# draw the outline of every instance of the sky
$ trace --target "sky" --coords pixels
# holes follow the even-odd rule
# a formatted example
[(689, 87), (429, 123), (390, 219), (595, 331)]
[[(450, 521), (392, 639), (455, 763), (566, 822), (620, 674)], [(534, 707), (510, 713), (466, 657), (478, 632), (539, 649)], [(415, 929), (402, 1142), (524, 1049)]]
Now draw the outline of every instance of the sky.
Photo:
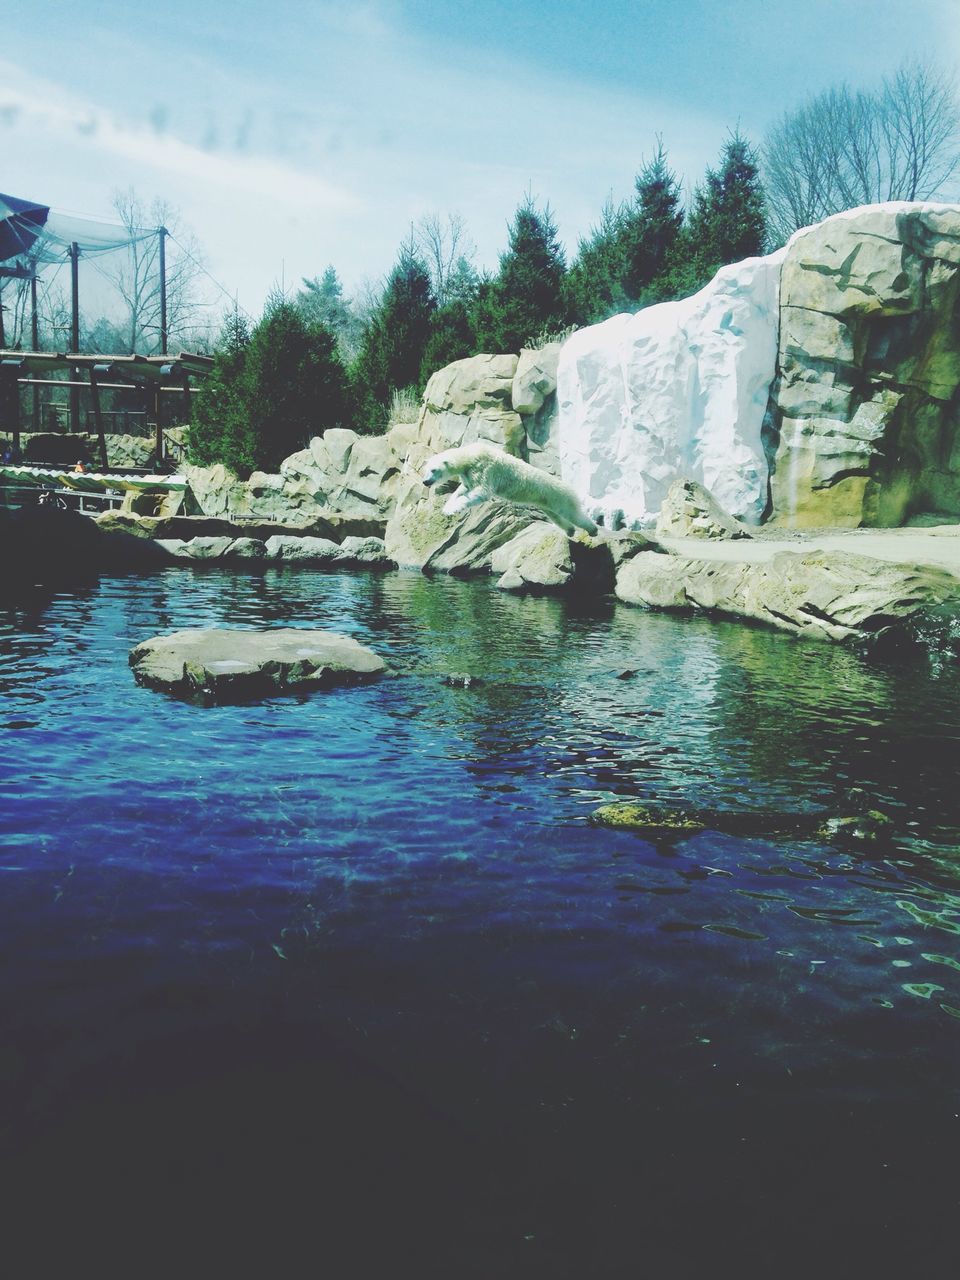
[(291, 290), (332, 263), (349, 293), (386, 276), (412, 223), (428, 213), (460, 213), (477, 248), (477, 267), (496, 269), (513, 212), (527, 193), (550, 207), (570, 257), (609, 197), (624, 199), (661, 136), (670, 162), (688, 192), (718, 158), (724, 140), (735, 127), (756, 144), (783, 113), (831, 85), (872, 86), (908, 56), (929, 60), (953, 74), (960, 64), (960, 0), (608, 0), (373, 0), (351, 4), (314, 0), (166, 0), (160, 5), (128, 0), (5, 0), (0, 45), (0, 190), (66, 211), (110, 219), (114, 194), (132, 187), (146, 203), (159, 196), (179, 211), (182, 239), (191, 231), (203, 249), (209, 295), (258, 315), (270, 288)]

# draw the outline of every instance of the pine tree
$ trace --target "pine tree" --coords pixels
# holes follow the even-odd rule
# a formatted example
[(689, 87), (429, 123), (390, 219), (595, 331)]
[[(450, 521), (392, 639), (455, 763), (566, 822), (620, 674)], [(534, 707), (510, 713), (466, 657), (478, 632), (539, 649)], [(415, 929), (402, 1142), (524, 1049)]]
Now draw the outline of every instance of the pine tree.
[(577, 260), (568, 277), (568, 292), (574, 319), (581, 323), (594, 323), (620, 311), (635, 310), (638, 305), (656, 299), (658, 292), (657, 279), (670, 269), (679, 241), (683, 220), (679, 182), (668, 164), (662, 140), (658, 139), (656, 152), (652, 160), (644, 165), (635, 180), (636, 192), (634, 199), (615, 207), (609, 199), (603, 209), (600, 222), (586, 241), (581, 241)]
[(662, 139), (658, 138), (656, 152), (652, 160), (644, 165), (636, 180), (636, 201), (625, 216), (622, 233), (626, 263), (623, 287), (627, 296), (638, 302), (659, 275), (666, 269), (675, 250), (683, 222), (679, 183), (675, 174), (668, 166)]
[(341, 358), (345, 362), (355, 357), (359, 344), (361, 326), (348, 300), (344, 297), (342, 285), (335, 267), (329, 265), (325, 270), (322, 277), (303, 278), (303, 286), (296, 295), (295, 304), (307, 325), (320, 324), (331, 331), (336, 337)]
[(471, 356), (477, 349), (477, 342), (472, 323), (470, 310), (466, 302), (457, 299), (438, 309), (434, 316), (430, 336), (427, 341), (421, 366), (420, 381), (424, 386), (433, 373), (454, 361)]
[(190, 430), (190, 461), (205, 466), (221, 461), (235, 471), (247, 471), (253, 466), (253, 450), (244, 392), (244, 377), (247, 351), (250, 343), (250, 330), (245, 316), (236, 308), (225, 317), (216, 345), (211, 372), (192, 401), (193, 417)]
[(307, 325), (296, 307), (279, 294), (269, 299), (263, 316), (252, 333), (246, 356), (243, 385), (252, 443), (252, 465), (261, 470), (275, 470), (284, 457), (304, 447), (312, 435), (321, 435), (326, 428), (342, 424), (347, 418), (346, 375), (336, 349), (334, 333), (320, 323)]
[(388, 408), (394, 391), (413, 387), (418, 392), (422, 390), (422, 368), (426, 346), (431, 335), (436, 306), (428, 270), (410, 241), (401, 247), (397, 263), (388, 279), (381, 302), (367, 326), (356, 361), (351, 372), (356, 398), (356, 430), (376, 433), (385, 427)]
[(583, 325), (595, 323), (628, 308), (629, 303), (624, 284), (627, 271), (625, 232), (629, 215), (625, 205), (615, 206), (609, 197), (602, 210), (600, 221), (591, 231), (589, 238), (580, 240), (577, 258), (566, 278), (566, 291), (570, 320)]
[(518, 208), (509, 231), (509, 247), (500, 259), (499, 273), (488, 290), (481, 290), (474, 311), (474, 322), (481, 349), (497, 353), (518, 351), (545, 329), (560, 329), (567, 324), (568, 306), (564, 288), (566, 272), (564, 255), (550, 210), (539, 211), (529, 195)]
[(719, 267), (763, 252), (766, 236), (764, 199), (755, 149), (736, 131), (723, 146), (719, 171), (708, 170), (703, 185), (696, 190), (688, 227), (690, 243), (698, 268), (697, 274), (704, 284)]

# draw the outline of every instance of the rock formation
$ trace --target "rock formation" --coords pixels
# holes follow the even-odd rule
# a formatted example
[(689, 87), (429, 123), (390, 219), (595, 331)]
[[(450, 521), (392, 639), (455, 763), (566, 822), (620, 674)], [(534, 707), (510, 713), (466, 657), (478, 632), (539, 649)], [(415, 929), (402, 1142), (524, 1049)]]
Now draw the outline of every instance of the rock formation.
[(709, 491), (695, 481), (679, 479), (673, 482), (662, 505), (657, 519), (656, 530), (658, 536), (693, 537), (710, 539), (743, 538), (751, 536), (748, 530), (724, 510)]
[(723, 268), (695, 297), (658, 305), (578, 331), (563, 346), (559, 358), (557, 443), (562, 476), (586, 503), (642, 523), (653, 520), (670, 484), (679, 478), (701, 482), (735, 516), (753, 523), (772, 507), (775, 521), (794, 526), (896, 526), (920, 510), (960, 517), (960, 205), (884, 204), (851, 210), (797, 233), (783, 251)]
[(382, 540), (377, 538), (346, 537), (340, 544), (325, 538), (302, 534), (274, 534), (263, 539), (246, 536), (237, 538), (229, 535), (209, 536), (199, 535), (184, 539), (157, 539), (156, 544), (175, 559), (217, 561), (236, 559), (278, 561), (330, 568), (396, 568), (395, 563), (386, 555)]
[(290, 628), (267, 630), (205, 629), (186, 630), (154, 638), (135, 646), (128, 657), (137, 681), (149, 687), (210, 702), (219, 702), (290, 689), (324, 689), (339, 685), (361, 683), (377, 678), (386, 669), (383, 659), (350, 637), (327, 631)]
[(699, 610), (766, 623), (804, 637), (842, 641), (876, 637), (924, 611), (935, 610), (948, 599), (960, 603), (960, 578), (935, 567), (897, 564), (860, 555), (815, 550), (804, 553), (780, 551), (768, 559), (698, 559), (644, 552), (631, 558), (618, 572), (615, 594), (626, 602), (664, 610)]
[(772, 391), (769, 430), (775, 454), (772, 482), (773, 516), (777, 523), (794, 526), (898, 526), (916, 511), (937, 511), (956, 519), (960, 511), (960, 206), (889, 204), (848, 211), (798, 233), (788, 245), (782, 268), (778, 376)]
[(767, 465), (760, 437), (776, 358), (780, 253), (724, 267), (700, 293), (680, 301), (663, 303), (575, 332), (561, 347), (558, 370), (558, 446), (562, 479), (571, 484), (587, 508), (598, 507), (609, 517), (619, 509), (629, 522), (652, 522), (674, 479), (687, 478), (702, 482), (734, 516), (757, 521), (766, 503)]

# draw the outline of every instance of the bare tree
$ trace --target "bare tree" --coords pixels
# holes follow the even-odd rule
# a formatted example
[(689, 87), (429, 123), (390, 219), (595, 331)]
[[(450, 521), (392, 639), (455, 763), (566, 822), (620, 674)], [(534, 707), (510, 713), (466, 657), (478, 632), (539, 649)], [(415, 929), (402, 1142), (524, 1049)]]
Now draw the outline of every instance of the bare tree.
[(22, 255), (13, 265), (26, 273), (20, 276), (0, 277), (0, 298), (3, 310), (4, 343), (8, 348), (15, 349), (30, 348), (32, 344), (32, 310), (31, 277), (38, 269), (38, 256), (35, 249)]
[(351, 307), (361, 331), (367, 327), (382, 303), (385, 285), (385, 281), (377, 281), (365, 276), (356, 287), (351, 303)]
[(105, 260), (104, 273), (114, 283), (122, 298), (126, 308), (125, 335), (130, 352), (159, 353), (161, 341), (160, 228), (166, 228), (169, 233), (166, 256), (166, 303), (168, 336), (185, 335), (200, 306), (198, 284), (204, 270), (202, 250), (192, 233), (181, 228), (178, 212), (164, 200), (155, 199), (147, 207), (133, 189), (115, 194), (113, 206), (131, 239), (128, 251), (111, 255)]
[(465, 219), (458, 213), (449, 213), (444, 221), (438, 212), (422, 216), (411, 232), (411, 245), (427, 265), (438, 306), (442, 306), (467, 292), (477, 278), (474, 264), (477, 249), (467, 234)]
[(960, 104), (953, 79), (929, 65), (910, 61), (873, 91), (854, 91), (845, 85), (819, 94), (795, 112), (785, 114), (767, 136), (762, 147), (764, 187), (767, 195), (769, 232), (773, 239), (785, 240), (795, 230), (848, 207), (890, 200), (913, 200), (948, 194), (950, 185), (960, 170)]

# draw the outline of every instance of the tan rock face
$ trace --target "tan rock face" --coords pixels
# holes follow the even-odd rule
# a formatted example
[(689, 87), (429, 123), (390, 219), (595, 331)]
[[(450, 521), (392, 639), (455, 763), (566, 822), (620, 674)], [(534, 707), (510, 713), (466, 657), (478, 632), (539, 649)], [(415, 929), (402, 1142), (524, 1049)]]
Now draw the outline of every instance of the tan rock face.
[(521, 455), (524, 436), (523, 422), (512, 406), (512, 389), (518, 362), (516, 355), (479, 355), (454, 362), (435, 373), (428, 382), (417, 427), (417, 439), (432, 453), (463, 444), (486, 440), (515, 455)]
[(502, 503), (485, 503), (455, 516), (445, 516), (441, 510), (447, 495), (436, 494), (414, 478), (402, 489), (384, 536), (386, 555), (398, 565), (432, 571), (466, 574), (488, 572), (493, 552), (513, 538), (530, 523), (530, 514), (519, 514), (516, 508)]
[(511, 396), (513, 410), (523, 415), (536, 414), (542, 407), (547, 397), (556, 391), (558, 359), (561, 344), (555, 341), (537, 350), (521, 349), (512, 385)]
[(814, 551), (803, 554), (783, 551), (767, 561), (697, 559), (643, 552), (627, 562), (617, 575), (616, 595), (626, 602), (664, 610), (700, 609), (760, 621), (800, 636), (839, 641), (875, 636), (896, 627), (923, 611), (960, 597), (960, 585), (955, 575), (934, 568), (895, 564), (845, 552)]
[(285, 519), (292, 515), (313, 516), (321, 511), (356, 520), (367, 519), (382, 527), (394, 504), (397, 488), (417, 429), (403, 425), (379, 437), (361, 436), (347, 429), (333, 429), (311, 440), (309, 446), (282, 461), (279, 474), (254, 472), (245, 483), (219, 464), (207, 468), (184, 465), (181, 469), (187, 480), (196, 508), (202, 515), (254, 519)]
[(788, 526), (897, 526), (917, 511), (937, 511), (960, 517), (960, 416), (956, 395), (960, 382), (960, 206), (910, 205), (880, 206), (835, 217), (800, 234), (789, 247), (782, 269), (778, 377), (772, 390), (768, 419), (775, 444), (771, 482), (773, 521)]
[(563, 532), (552, 524), (537, 521), (496, 551), (491, 559), (491, 572), (500, 575), (497, 585), (504, 590), (557, 589), (566, 586), (574, 572), (569, 540)]
[(695, 481), (680, 479), (671, 484), (657, 519), (656, 532), (661, 536), (693, 537), (702, 538), (747, 538), (751, 536), (743, 525), (723, 509), (704, 486)]

